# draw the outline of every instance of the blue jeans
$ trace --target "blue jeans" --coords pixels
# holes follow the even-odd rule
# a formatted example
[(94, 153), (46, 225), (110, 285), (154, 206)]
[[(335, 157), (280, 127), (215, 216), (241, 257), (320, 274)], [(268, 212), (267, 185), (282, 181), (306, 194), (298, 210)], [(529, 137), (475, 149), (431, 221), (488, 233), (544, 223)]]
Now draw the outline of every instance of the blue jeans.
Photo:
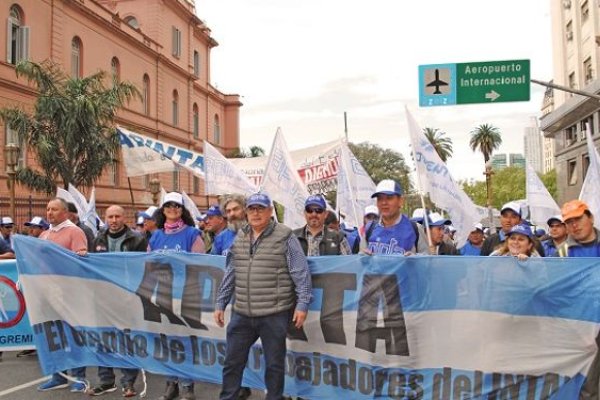
[[(101, 384), (115, 384), (115, 376), (113, 368), (100, 366), (98, 368), (98, 374)], [(133, 385), (137, 377), (139, 369), (121, 368), (122, 376), (120, 380), (122, 386)]]
[(291, 318), (292, 310), (282, 312), (262, 317), (249, 317), (233, 312), (228, 326), (226, 339), (227, 347), (223, 370), (223, 379), (222, 388), (219, 400), (236, 400), (241, 386), (243, 373), (251, 347), (260, 337), (262, 345), (266, 368), (265, 373), (265, 382), (267, 390), (266, 400), (281, 400), (283, 393), (284, 387), (287, 328)]

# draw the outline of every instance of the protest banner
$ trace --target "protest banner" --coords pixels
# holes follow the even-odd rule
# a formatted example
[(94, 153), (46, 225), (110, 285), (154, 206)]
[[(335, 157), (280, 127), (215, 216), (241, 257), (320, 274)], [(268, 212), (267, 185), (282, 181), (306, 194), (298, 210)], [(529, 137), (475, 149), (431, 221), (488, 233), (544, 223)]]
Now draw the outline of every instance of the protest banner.
[(167, 142), (148, 137), (138, 133), (130, 131), (122, 127), (118, 127), (117, 132), (119, 135), (122, 154), (128, 177), (139, 176), (155, 173), (174, 171), (180, 166), (196, 176), (204, 177), (204, 157), (200, 154), (194, 152), (188, 149), (176, 146)]
[[(600, 324), (600, 270), (597, 259), (554, 259), (532, 258), (522, 263), (511, 257), (448, 257), (341, 256), (310, 258), (314, 298), (303, 330), (290, 332), (286, 362), (286, 394), (314, 399), (352, 398), (443, 399), (477, 398), (500, 399), (578, 399), (597, 392), (597, 343)], [(224, 328), (217, 327), (212, 316), (217, 287), (223, 276), (225, 257), (173, 252), (92, 254), (81, 258), (51, 243), (21, 236), (14, 238), (19, 270), (43, 373), (49, 373), (80, 366), (102, 365), (145, 369), (150, 372), (219, 383), (226, 348)], [(260, 346), (253, 347), (244, 376), (244, 385), (263, 390), (264, 363)]]
[(34, 349), (33, 333), (30, 325), (23, 295), (18, 285), (18, 275), (15, 260), (0, 260), (0, 352), (14, 350), (25, 350)]

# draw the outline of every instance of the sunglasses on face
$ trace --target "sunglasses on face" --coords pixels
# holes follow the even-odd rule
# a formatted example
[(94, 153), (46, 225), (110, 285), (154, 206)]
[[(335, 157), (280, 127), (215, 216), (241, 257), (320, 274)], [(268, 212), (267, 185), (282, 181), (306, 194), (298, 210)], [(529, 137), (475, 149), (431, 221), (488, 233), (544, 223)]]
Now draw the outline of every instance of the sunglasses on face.
[(164, 204), (164, 208), (178, 208), (176, 209), (182, 208), (182, 205), (173, 202), (169, 202), (169, 203)]
[(305, 211), (308, 214), (314, 213), (318, 214), (322, 214), (324, 211), (324, 209), (318, 208), (306, 208)]
[(4, 225), (2, 227), (7, 229), (11, 229), (15, 226), (11, 225)]

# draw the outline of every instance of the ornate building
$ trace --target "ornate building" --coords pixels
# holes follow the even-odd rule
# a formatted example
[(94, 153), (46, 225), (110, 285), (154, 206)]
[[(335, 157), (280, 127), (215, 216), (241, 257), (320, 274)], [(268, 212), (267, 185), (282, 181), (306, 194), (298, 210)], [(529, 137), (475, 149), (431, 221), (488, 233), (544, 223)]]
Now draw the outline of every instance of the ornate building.
[[(23, 58), (38, 62), (49, 59), (59, 64), (74, 76), (87, 76), (102, 69), (136, 85), (142, 94), (142, 98), (132, 102), (118, 113), (117, 123), (136, 132), (201, 153), (203, 139), (208, 141), (225, 152), (239, 146), (239, 112), (241, 105), (239, 95), (222, 93), (210, 84), (210, 51), (219, 44), (212, 38), (210, 29), (197, 17), (194, 2), (190, 0), (10, 0), (0, 5), (0, 20), (6, 21), (7, 29), (0, 31), (0, 46), (5, 45), (5, 57), (0, 57), (0, 107), (17, 105), (30, 110), (36, 94), (34, 89), (25, 82), (16, 78), (14, 66)], [(152, 178), (158, 178), (165, 190), (184, 190), (201, 206), (206, 206), (208, 200), (203, 194), (203, 181), (184, 171), (128, 179), (122, 164), (118, 159), (104, 174), (95, 187), (99, 210), (109, 203), (119, 203), (132, 210), (141, 209), (152, 203), (149, 183)], [(30, 216), (21, 209), (27, 204), (45, 204), (47, 198), (44, 194), (32, 193), (22, 186), (17, 185), (17, 222), (21, 223)], [(3, 181), (0, 185), (0, 214), (7, 215), (8, 192)], [(36, 159), (21, 145), (19, 165), (33, 165)], [(16, 142), (15, 136), (9, 127), (1, 126), (3, 134), (0, 142), (3, 148), (6, 143)], [(3, 159), (1, 178), (6, 181), (5, 163)]]

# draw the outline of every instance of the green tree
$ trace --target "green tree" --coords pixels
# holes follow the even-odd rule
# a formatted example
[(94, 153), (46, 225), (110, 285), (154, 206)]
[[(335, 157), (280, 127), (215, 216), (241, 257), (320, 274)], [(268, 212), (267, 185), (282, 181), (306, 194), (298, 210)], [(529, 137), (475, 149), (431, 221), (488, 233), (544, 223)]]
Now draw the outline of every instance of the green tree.
[(228, 157), (233, 158), (249, 158), (260, 157), (265, 155), (265, 151), (262, 147), (258, 146), (252, 146), (247, 150), (239, 147), (234, 149), (229, 153)]
[[(99, 179), (105, 167), (114, 162), (116, 153), (119, 149), (119, 138), (114, 126), (114, 121), (117, 110), (134, 97), (141, 97), (138, 90), (133, 84), (115, 81), (105, 72), (99, 72), (84, 78), (71, 78), (55, 63), (48, 61), (39, 64), (25, 60), (16, 66), (17, 77), (24, 77), (37, 87), (38, 94), (32, 115), (17, 107), (0, 109), (0, 119), (14, 130), (20, 139), (35, 156), (39, 169), (28, 167), (17, 170), (16, 180), (33, 190), (49, 193), (54, 192), (56, 182), (61, 181), (64, 187), (70, 183), (76, 186), (91, 186)], [(105, 86), (105, 81), (110, 81), (110, 87)]]
[(471, 131), (470, 146), (475, 153), (478, 149), (483, 154), (485, 163), (488, 162), (494, 150), (498, 149), (502, 142), (501, 135), (498, 128), (489, 124), (483, 124)]
[[(522, 199), (526, 198), (525, 175), (525, 168), (516, 167), (508, 167), (494, 172), (492, 183), (494, 197), (492, 207), (500, 209), (502, 205), (510, 201)], [(463, 189), (476, 205), (485, 206), (487, 201), (486, 183), (482, 181), (473, 181), (469, 182), (463, 182)]]
[(410, 170), (406, 164), (403, 155), (391, 149), (384, 149), (376, 144), (372, 144), (367, 142), (357, 144), (349, 143), (349, 146), (352, 152), (356, 157), (376, 184), (383, 179), (392, 179), (400, 182), (406, 194), (412, 192), (412, 184), (410, 178)]
[(540, 178), (552, 197), (556, 200), (558, 191), (557, 190), (557, 177), (556, 170), (554, 169), (540, 176)]
[(427, 127), (422, 130), (424, 134), (428, 140), (433, 146), (440, 158), (445, 162), (453, 155), (452, 138), (447, 137), (445, 132), (443, 132), (436, 128), (429, 128)]

